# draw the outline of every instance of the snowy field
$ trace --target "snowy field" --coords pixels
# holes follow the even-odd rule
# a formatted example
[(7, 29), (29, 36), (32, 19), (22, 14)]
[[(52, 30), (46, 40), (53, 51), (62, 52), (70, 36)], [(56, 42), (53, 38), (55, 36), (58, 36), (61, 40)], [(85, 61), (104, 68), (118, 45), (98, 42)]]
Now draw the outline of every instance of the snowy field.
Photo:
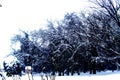
[[(93, 75), (87, 74), (89, 73), (84, 74), (80, 73), (82, 74), (79, 76), (76, 75), (72, 76), (56, 76), (55, 80), (120, 80), (120, 71), (110, 72), (112, 71), (108, 71), (106, 72), (102, 72), (98, 73), (95, 75), (91, 74)], [(40, 75), (36, 74), (38, 75), (33, 75), (33, 79), (36, 80), (42, 80)], [(29, 80), (28, 75), (23, 75), (25, 76), (22, 76), (20, 80)], [(13, 80), (13, 78), (11, 77), (6, 77), (6, 80)], [(43, 78), (46, 80), (47, 80), (45, 77)], [(48, 80), (50, 80), (49, 77)], [(0, 80), (2, 80), (1, 78)], [(16, 80), (16, 79), (15, 78), (15, 80)]]

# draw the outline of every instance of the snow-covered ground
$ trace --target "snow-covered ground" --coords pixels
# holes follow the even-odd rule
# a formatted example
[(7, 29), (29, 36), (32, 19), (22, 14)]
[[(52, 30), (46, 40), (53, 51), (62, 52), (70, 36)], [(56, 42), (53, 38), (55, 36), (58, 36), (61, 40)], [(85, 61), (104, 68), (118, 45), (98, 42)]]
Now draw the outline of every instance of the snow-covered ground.
[[(79, 76), (76, 75), (72, 76), (56, 76), (55, 80), (120, 80), (120, 71), (116, 71), (112, 72), (111, 71), (107, 71), (105, 72), (101, 72), (94, 75), (93, 74), (91, 75), (87, 73), (85, 74), (81, 73), (81, 75)], [(35, 75), (33, 76), (34, 80), (41, 80), (41, 76), (37, 74), (38, 75)], [(28, 75), (23, 75), (21, 78), (21, 80), (29, 80)], [(6, 77), (6, 80), (13, 80), (13, 78), (11, 77)], [(45, 77), (43, 78), (46, 80), (47, 80)], [(50, 80), (49, 78), (48, 80)]]

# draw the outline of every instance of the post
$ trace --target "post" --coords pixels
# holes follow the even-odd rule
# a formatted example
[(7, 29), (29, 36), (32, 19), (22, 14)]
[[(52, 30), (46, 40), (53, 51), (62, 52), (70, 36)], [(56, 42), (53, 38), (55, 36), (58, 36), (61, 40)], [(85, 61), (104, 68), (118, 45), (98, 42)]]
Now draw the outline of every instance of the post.
[(0, 4), (0, 7), (2, 7), (2, 4)]

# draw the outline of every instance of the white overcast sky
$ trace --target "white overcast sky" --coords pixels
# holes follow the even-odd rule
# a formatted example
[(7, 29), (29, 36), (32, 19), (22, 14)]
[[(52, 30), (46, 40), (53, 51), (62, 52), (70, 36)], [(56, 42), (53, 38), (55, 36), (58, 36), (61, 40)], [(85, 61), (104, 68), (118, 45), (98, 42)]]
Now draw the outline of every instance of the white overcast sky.
[(61, 18), (63, 18), (64, 14), (68, 12), (78, 12), (82, 10), (86, 10), (88, 5), (90, 4), (86, 1), (88, 0), (0, 0), (0, 4), (2, 4), (2, 7), (0, 7), (0, 39), (0, 59), (1, 59), (6, 55), (10, 53), (10, 39), (13, 35), (13, 34), (17, 33), (19, 29), (26, 30), (32, 30), (37, 29), (41, 27), (44, 27), (45, 22), (48, 18), (48, 20), (53, 20)]

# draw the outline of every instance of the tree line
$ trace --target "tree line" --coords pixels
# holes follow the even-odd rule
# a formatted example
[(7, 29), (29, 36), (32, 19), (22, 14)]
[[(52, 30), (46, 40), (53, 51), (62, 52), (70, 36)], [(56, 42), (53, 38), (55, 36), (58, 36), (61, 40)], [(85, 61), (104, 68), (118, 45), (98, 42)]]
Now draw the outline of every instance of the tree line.
[(97, 71), (101, 71), (110, 70), (114, 71), (115, 70), (119, 70), (120, 66), (120, 5), (119, 0), (89, 0), (92, 2), (96, 4), (97, 8), (95, 7), (93, 11), (88, 13), (68, 13), (65, 15), (63, 20), (54, 22), (48, 21), (47, 29), (43, 30), (43, 29), (36, 30), (29, 32), (21, 31), (21, 33), (14, 36), (12, 40), (13, 44), (17, 43), (18, 41), (20, 44), (20, 49), (16, 50), (17, 49), (13, 49), (13, 55), (20, 61), (22, 66), (32, 66), (34, 72), (42, 73), (48, 73), (52, 75), (56, 75), (56, 74), (60, 75), (60, 76), (65, 74), (70, 75), (74, 75), (76, 72), (79, 76), (81, 72), (87, 73), (85, 72), (90, 72), (90, 74), (96, 74)]

